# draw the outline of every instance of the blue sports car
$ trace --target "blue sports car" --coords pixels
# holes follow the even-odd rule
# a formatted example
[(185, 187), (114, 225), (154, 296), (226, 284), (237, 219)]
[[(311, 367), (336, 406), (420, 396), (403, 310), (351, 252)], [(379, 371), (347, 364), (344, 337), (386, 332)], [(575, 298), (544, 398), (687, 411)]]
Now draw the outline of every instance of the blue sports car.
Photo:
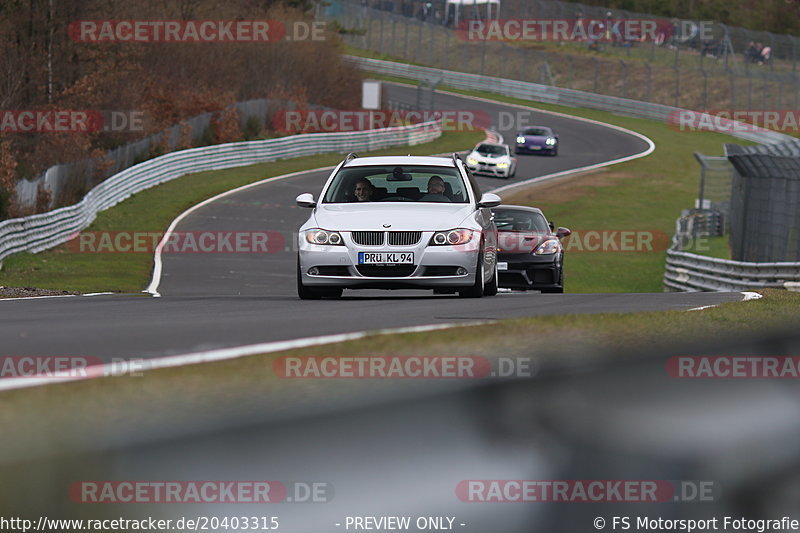
[(553, 156), (557, 156), (559, 143), (558, 134), (549, 127), (539, 126), (531, 126), (518, 133), (516, 139), (515, 154), (532, 153), (547, 153)]

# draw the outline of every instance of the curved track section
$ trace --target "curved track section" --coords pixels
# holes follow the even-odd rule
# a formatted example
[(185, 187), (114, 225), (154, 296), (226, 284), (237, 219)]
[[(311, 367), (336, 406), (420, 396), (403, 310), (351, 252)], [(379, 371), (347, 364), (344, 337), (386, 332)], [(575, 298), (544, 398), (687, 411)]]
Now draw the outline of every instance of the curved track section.
[[(157, 285), (159, 293), (166, 296), (209, 294), (232, 295), (245, 294), (294, 295), (294, 233), (308, 216), (308, 211), (295, 207), (294, 198), (301, 192), (319, 193), (330, 171), (304, 173), (289, 180), (268, 181), (223, 196), (214, 202), (209, 202), (185, 216), (174, 229), (178, 231), (272, 231), (282, 233), (286, 245), (284, 252), (264, 255), (236, 254), (221, 254), (210, 260), (206, 254), (177, 254), (164, 256), (162, 275)], [(477, 177), (483, 192), (544, 176), (596, 165), (649, 152), (653, 146), (644, 138), (594, 122), (451, 94), (436, 93), (434, 108), (438, 111), (468, 111), (489, 118), (497, 131), (508, 141), (514, 138), (517, 128), (500, 128), (513, 115), (513, 123), (543, 124), (551, 126), (559, 133), (561, 146), (557, 157), (520, 155), (515, 179)], [(416, 100), (416, 90), (408, 87), (389, 85), (388, 95), (391, 100), (411, 104)], [(357, 291), (349, 294), (385, 296), (384, 292)], [(391, 294), (421, 294), (397, 291)]]
[[(371, 330), (552, 314), (680, 310), (742, 299), (741, 293), (576, 294), (548, 295), (535, 293), (511, 294), (471, 301), (469, 305), (457, 297), (410, 291), (346, 291), (342, 301), (307, 302), (298, 300), (295, 293), (295, 267), (294, 234), (308, 212), (294, 206), (294, 199), (301, 191), (318, 193), (330, 170), (317, 170), (279, 180), (268, 181), (228, 193), (189, 212), (174, 225), (177, 231), (274, 231), (284, 235), (285, 247), (271, 254), (164, 254), (159, 287), (162, 299), (139, 295), (123, 295), (0, 302), (0, 333), (3, 339), (0, 355), (92, 355), (108, 361), (115, 357), (158, 357), (244, 345)], [(648, 143), (640, 137), (595, 123), (544, 113), (527, 117), (558, 129), (563, 147), (558, 157), (521, 156), (516, 182), (631, 156), (649, 150)], [(499, 111), (516, 112), (518, 108), (446, 94), (436, 94), (436, 109), (482, 110), (497, 118)], [(390, 87), (390, 98), (414, 103), (416, 91), (403, 87)], [(484, 191), (510, 183), (504, 179), (479, 178)], [(516, 131), (499, 129), (506, 139)]]

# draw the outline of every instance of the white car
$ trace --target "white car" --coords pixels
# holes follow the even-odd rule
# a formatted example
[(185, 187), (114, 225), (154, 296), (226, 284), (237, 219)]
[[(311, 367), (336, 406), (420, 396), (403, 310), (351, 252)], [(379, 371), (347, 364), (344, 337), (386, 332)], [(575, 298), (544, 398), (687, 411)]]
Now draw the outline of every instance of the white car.
[(300, 299), (339, 298), (344, 289), (433, 289), (437, 293), (459, 293), (463, 298), (497, 294), (497, 231), (490, 208), (500, 205), (500, 197), (490, 193), (482, 194), (460, 158), (401, 156), (358, 158), (352, 153), (332, 171), (317, 202), (309, 192), (298, 195), (298, 206), (312, 209), (308, 219), (298, 231), (297, 289)]
[(480, 143), (467, 155), (466, 160), (468, 168), (474, 173), (506, 178), (512, 177), (516, 174), (517, 159), (512, 157), (510, 147), (504, 144), (488, 143)]

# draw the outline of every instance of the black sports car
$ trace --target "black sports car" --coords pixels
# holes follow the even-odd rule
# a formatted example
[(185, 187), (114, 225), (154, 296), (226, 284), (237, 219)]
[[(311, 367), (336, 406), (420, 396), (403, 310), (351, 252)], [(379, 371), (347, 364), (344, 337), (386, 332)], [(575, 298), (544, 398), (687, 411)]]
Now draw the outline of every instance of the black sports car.
[(571, 234), (569, 229), (560, 227), (554, 233), (552, 223), (548, 222), (540, 209), (531, 207), (503, 205), (493, 209), (498, 233), (498, 261), (499, 287), (525, 290), (529, 289), (552, 293), (561, 293), (564, 289), (563, 264), (564, 260), (564, 249), (559, 240)]

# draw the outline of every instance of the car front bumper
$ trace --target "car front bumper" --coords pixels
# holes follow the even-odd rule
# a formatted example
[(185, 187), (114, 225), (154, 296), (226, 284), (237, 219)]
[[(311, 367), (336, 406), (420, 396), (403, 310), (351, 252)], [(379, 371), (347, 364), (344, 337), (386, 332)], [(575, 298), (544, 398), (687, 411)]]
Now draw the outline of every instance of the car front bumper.
[(558, 144), (552, 145), (523, 144), (517, 144), (515, 147), (515, 153), (546, 153), (556, 151)]
[(487, 175), (499, 177), (508, 177), (510, 173), (511, 169), (510, 165), (504, 168), (500, 168), (495, 165), (491, 166), (483, 164), (473, 165), (467, 165), (467, 166), (473, 174)]
[[(299, 241), (299, 265), (303, 284), (312, 287), (368, 288), (389, 289), (417, 288), (422, 289), (445, 288), (462, 288), (474, 285), (477, 268), (479, 248), (479, 232), (476, 231), (472, 242), (458, 246), (428, 246), (434, 232), (423, 232), (421, 240), (415, 245), (409, 246), (389, 245), (371, 246), (359, 245), (353, 242), (348, 232), (341, 232), (345, 246), (316, 245), (307, 243), (301, 234)], [(408, 265), (386, 266), (358, 265), (358, 252), (413, 252), (415, 263)], [(316, 274), (309, 274), (310, 269), (316, 269)]]
[[(520, 254), (507, 254), (499, 253), (498, 258), (499, 287), (514, 289), (544, 289), (562, 287), (559, 283), (562, 267), (560, 259), (555, 254), (548, 256), (536, 256), (530, 253)], [(505, 265), (505, 268), (499, 268)]]

